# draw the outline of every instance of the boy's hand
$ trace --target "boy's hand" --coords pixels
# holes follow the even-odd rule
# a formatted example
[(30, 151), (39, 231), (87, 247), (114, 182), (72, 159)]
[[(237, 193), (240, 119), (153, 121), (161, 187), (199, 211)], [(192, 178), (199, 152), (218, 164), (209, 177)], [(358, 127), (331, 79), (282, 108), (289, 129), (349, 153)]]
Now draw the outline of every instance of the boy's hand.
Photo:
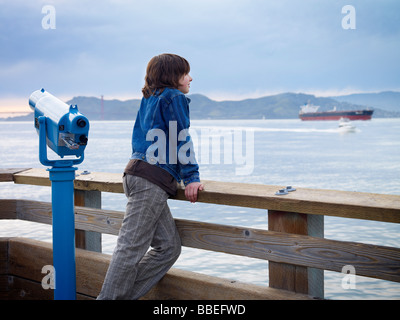
[(193, 182), (185, 186), (185, 195), (188, 200), (193, 203), (195, 203), (197, 200), (198, 195), (198, 191), (200, 191), (204, 190), (204, 186), (202, 183), (198, 182)]

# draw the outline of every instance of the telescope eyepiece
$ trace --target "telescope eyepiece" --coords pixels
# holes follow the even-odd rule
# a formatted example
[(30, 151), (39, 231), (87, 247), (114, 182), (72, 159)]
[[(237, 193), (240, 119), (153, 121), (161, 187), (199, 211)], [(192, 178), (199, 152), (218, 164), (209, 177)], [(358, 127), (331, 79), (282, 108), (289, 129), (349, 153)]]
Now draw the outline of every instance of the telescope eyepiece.
[(86, 126), (86, 121), (82, 119), (78, 119), (77, 124), (78, 127), (83, 128)]

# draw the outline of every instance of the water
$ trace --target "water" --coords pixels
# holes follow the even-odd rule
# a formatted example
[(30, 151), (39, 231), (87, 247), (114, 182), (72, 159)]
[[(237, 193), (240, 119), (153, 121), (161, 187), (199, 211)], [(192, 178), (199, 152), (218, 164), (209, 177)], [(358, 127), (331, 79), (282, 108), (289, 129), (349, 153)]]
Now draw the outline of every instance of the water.
[[(357, 132), (347, 133), (338, 131), (338, 122), (302, 122), (298, 120), (244, 120), (192, 121), (193, 136), (197, 135), (198, 155), (202, 179), (275, 185), (280, 186), (292, 185), (296, 187), (342, 190), (400, 195), (400, 119), (374, 119), (370, 121), (356, 121)], [(130, 154), (130, 141), (133, 122), (126, 121), (94, 122), (91, 126), (84, 162), (78, 166), (80, 170), (121, 173), (127, 162)], [(261, 260), (183, 247), (183, 251), (175, 267), (241, 281), (264, 285), (268, 285), (268, 262)], [(183, 201), (168, 200), (174, 217), (209, 222), (267, 229), (267, 211), (263, 210), (197, 203), (193, 205)], [(400, 226), (396, 224), (330, 217), (325, 217), (325, 238), (396, 247), (400, 247)], [(38, 160), (38, 137), (31, 122), (0, 122), (0, 133), (1, 167), (42, 167)], [(357, 276), (355, 289), (342, 289), (343, 274), (325, 271), (325, 297), (335, 299), (400, 299), (400, 284)], [(237, 164), (240, 159), (235, 157), (235, 142), (230, 153), (225, 153), (221, 143), (220, 165), (211, 158), (201, 157), (201, 152), (207, 144), (204, 133), (211, 135), (224, 135), (233, 138), (234, 129), (241, 134), (241, 142), (245, 142), (247, 137), (254, 137), (254, 156), (246, 144), (240, 151), (244, 162)], [(4, 220), (0, 222), (0, 236), (22, 236), (51, 242), (51, 226), (19, 221)], [(50, 188), (44, 187), (0, 183), (0, 198), (14, 198), (50, 201)], [(121, 194), (103, 193), (102, 208), (124, 211), (125, 199)], [(116, 236), (103, 235), (103, 252), (111, 254), (116, 242)], [(235, 171), (254, 161), (254, 170), (248, 175), (237, 175)], [(230, 154), (232, 164), (227, 163)]]

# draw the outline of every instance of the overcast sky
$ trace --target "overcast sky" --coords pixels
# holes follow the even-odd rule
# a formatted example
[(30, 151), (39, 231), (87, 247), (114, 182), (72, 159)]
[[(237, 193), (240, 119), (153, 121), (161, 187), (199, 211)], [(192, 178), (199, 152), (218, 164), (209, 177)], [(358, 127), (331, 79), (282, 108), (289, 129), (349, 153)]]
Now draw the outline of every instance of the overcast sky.
[[(122, 0), (92, 1), (64, 0), (60, 1), (18, 0), (0, 0), (0, 105), (10, 104), (13, 99), (28, 99), (32, 92), (43, 87), (55, 95), (67, 99), (80, 95), (125, 99), (140, 97), (147, 62), (155, 55), (166, 52), (182, 55), (190, 62), (193, 81), (190, 93), (202, 93), (214, 99), (240, 99), (284, 92), (303, 92), (324, 95), (358, 92), (374, 92), (386, 90), (400, 90), (400, 0), (394, 0), (278, 0), (271, 1), (263, 0), (157, 0), (126, 1)], [(348, 11), (341, 13), (344, 5), (352, 5), (355, 10), (355, 21)], [(342, 20), (349, 25), (354, 22), (355, 29), (343, 29)], [(45, 10), (44, 5), (51, 5), (55, 11), (53, 20), (50, 11)]]

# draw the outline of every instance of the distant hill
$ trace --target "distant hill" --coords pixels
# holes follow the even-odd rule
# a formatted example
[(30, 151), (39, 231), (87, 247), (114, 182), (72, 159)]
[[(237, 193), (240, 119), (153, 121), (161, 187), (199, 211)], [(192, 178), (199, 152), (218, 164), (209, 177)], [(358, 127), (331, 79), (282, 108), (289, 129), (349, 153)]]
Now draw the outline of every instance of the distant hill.
[[(335, 107), (339, 110), (354, 110), (367, 108), (363, 104), (351, 102), (345, 100), (339, 101), (333, 97), (318, 97), (309, 94), (295, 93), (284, 93), (253, 99), (248, 99), (237, 101), (216, 101), (200, 94), (192, 94), (187, 96), (191, 99), (190, 108), (190, 113), (191, 119), (259, 119), (263, 118), (268, 119), (296, 119), (300, 110), (300, 106), (308, 102), (320, 106), (321, 111), (333, 109)], [(104, 100), (104, 104), (103, 115), (101, 112), (101, 102), (100, 98), (76, 97), (66, 103), (77, 105), (80, 111), (90, 119), (97, 120), (101, 119), (110, 120), (124, 120), (135, 119), (140, 103), (140, 99), (133, 99), (124, 101), (114, 100)], [(393, 110), (387, 110), (374, 106), (375, 112), (373, 117), (400, 117), (400, 107), (397, 111)]]
[(362, 105), (374, 108), (385, 109), (383, 110), (389, 111), (400, 112), (400, 92), (388, 91), (377, 93), (366, 93), (354, 94), (341, 96), (331, 97), (338, 101), (345, 101), (351, 103)]
[[(332, 110), (335, 106), (337, 110), (355, 110), (364, 109), (368, 107), (373, 107), (375, 111), (372, 118), (387, 117), (400, 117), (400, 92), (380, 92), (382, 93), (360, 94), (355, 94), (346, 96), (330, 97), (317, 97), (313, 95), (300, 93), (285, 93), (253, 99), (248, 99), (237, 101), (218, 101), (212, 100), (205, 96), (200, 94), (192, 94), (187, 96), (191, 99), (190, 108), (191, 119), (297, 119), (300, 108), (300, 106), (308, 102), (320, 106), (321, 111)], [(97, 97), (85, 97), (79, 96), (65, 102), (68, 104), (78, 105), (78, 110), (91, 120), (135, 120), (140, 103), (140, 99), (132, 99), (124, 101), (116, 100), (103, 100), (103, 110), (101, 104), (101, 99)], [(32, 115), (20, 117), (6, 118), (9, 120), (32, 120)]]

